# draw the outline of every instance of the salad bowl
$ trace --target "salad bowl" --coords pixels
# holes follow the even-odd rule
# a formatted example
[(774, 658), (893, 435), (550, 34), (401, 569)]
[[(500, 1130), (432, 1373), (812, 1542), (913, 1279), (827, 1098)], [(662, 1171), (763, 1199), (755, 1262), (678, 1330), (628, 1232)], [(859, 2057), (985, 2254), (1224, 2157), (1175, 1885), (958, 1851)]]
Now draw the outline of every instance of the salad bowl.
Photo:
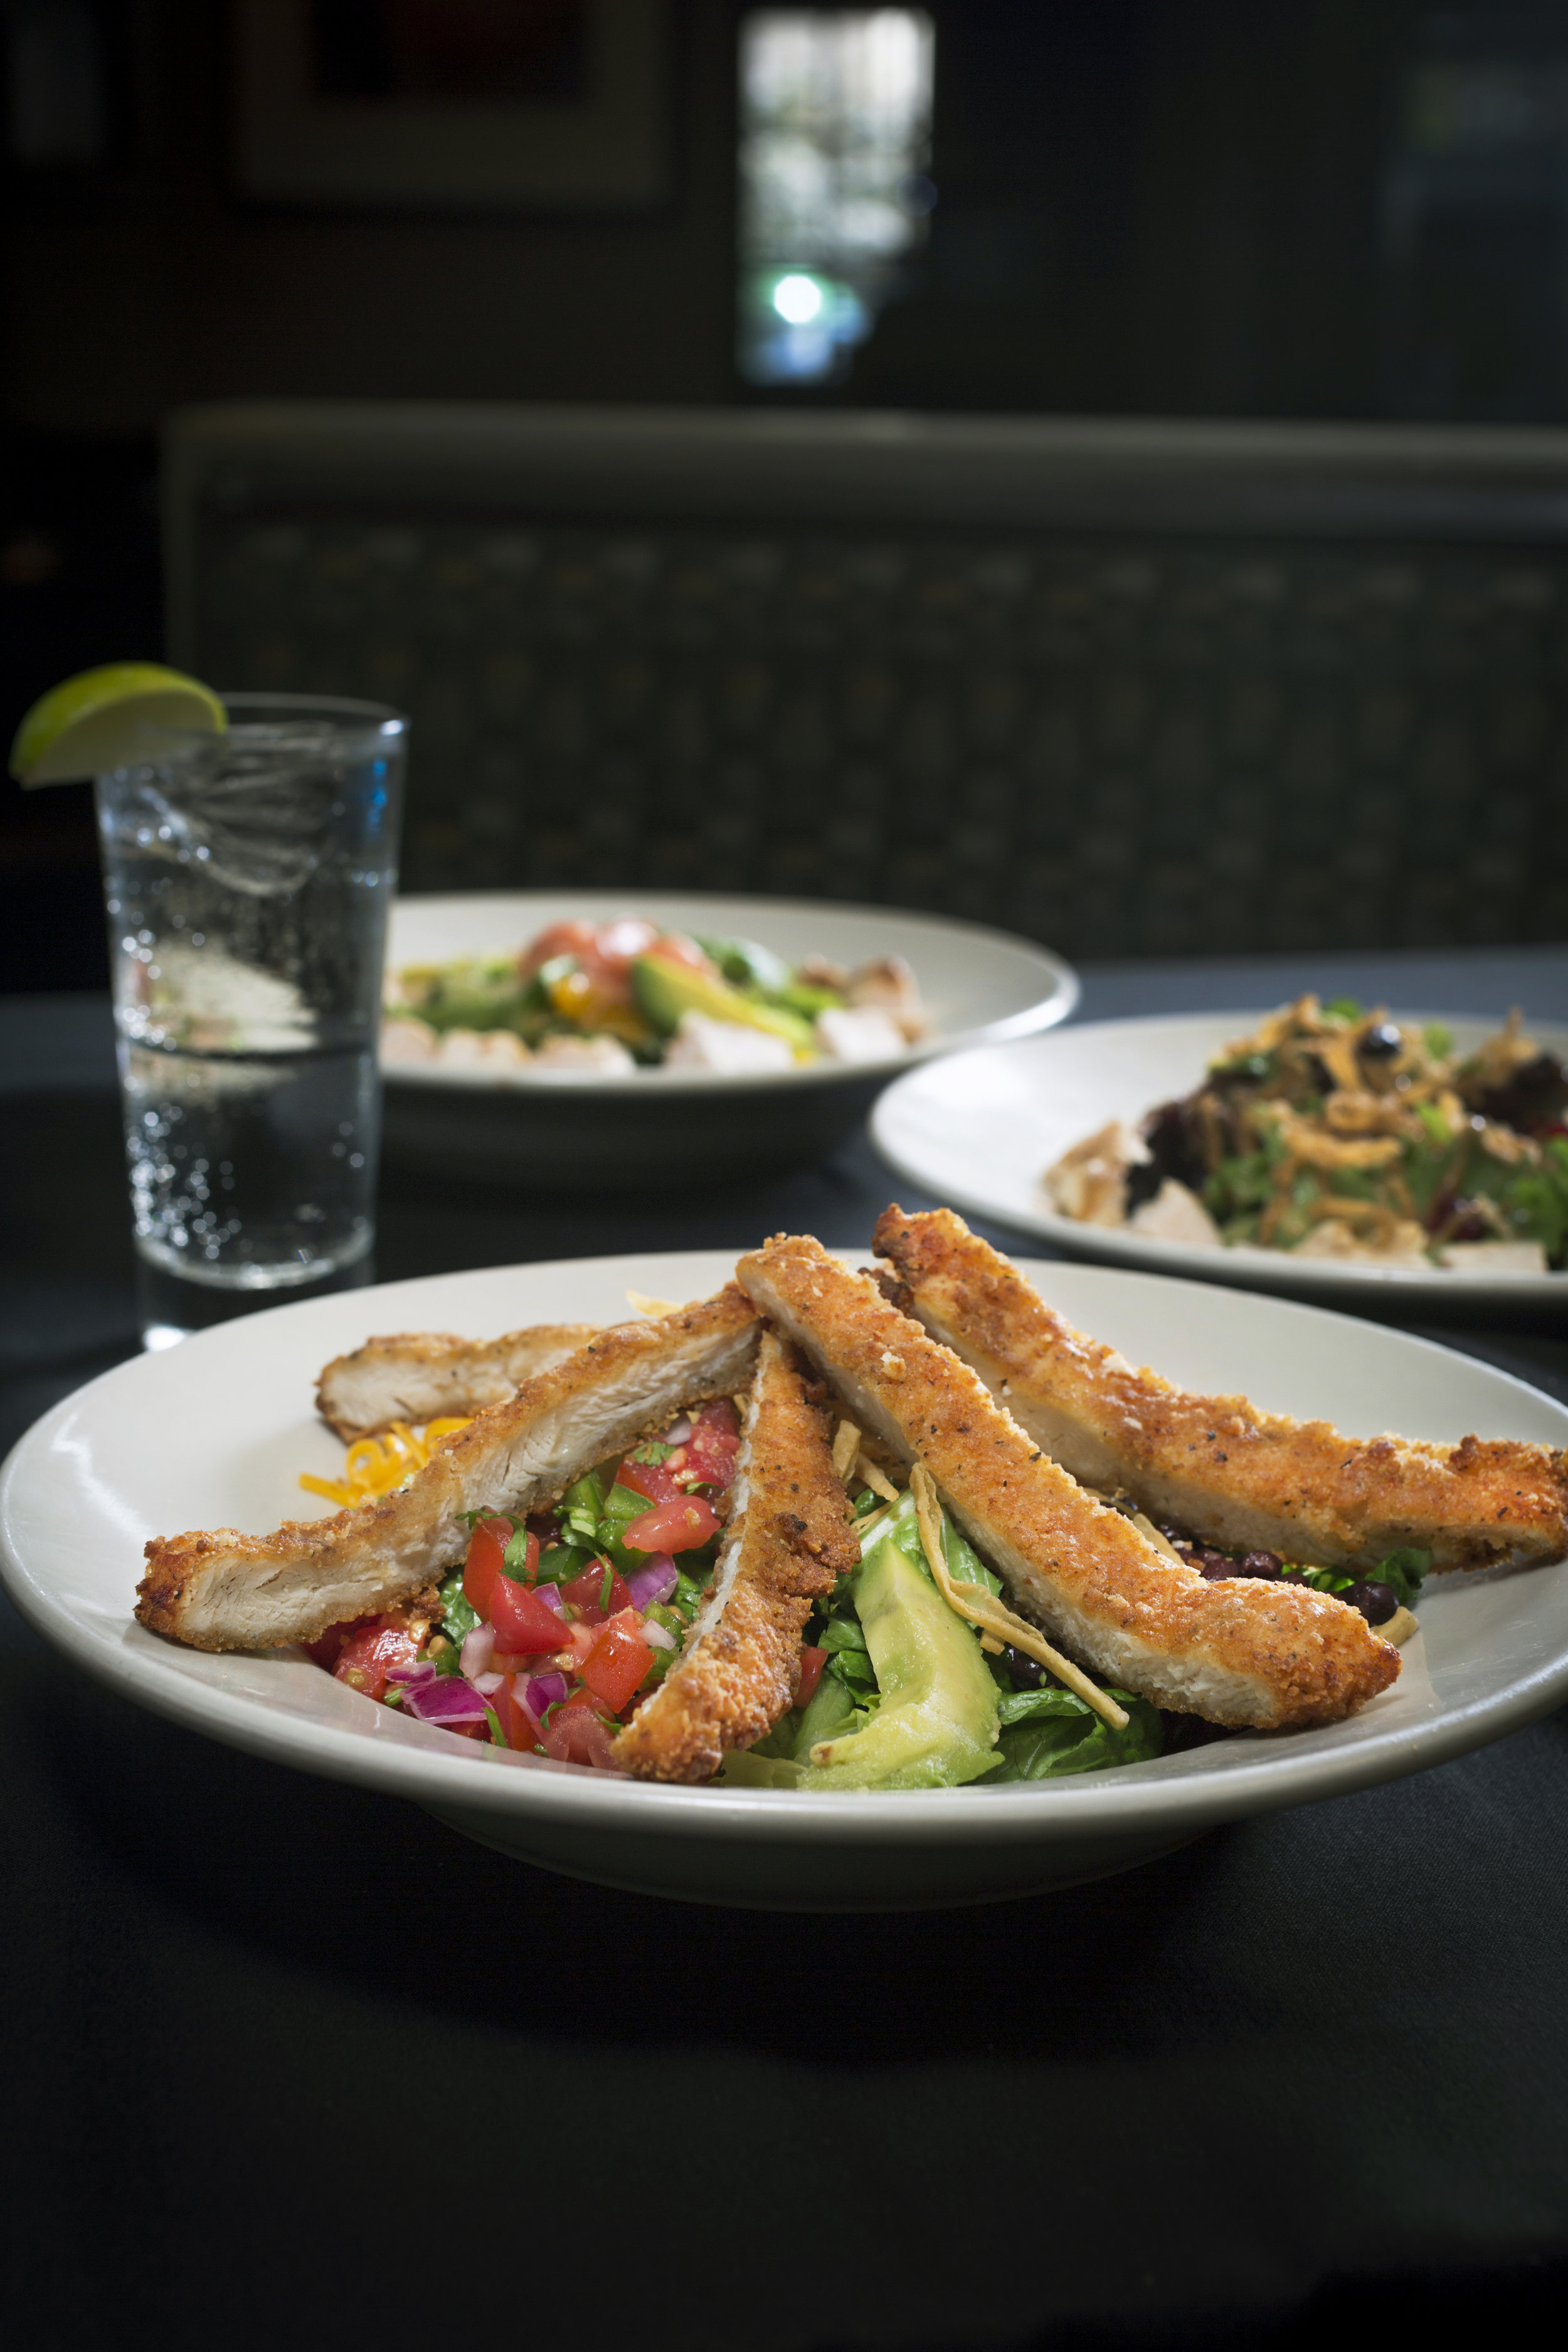
[(709, 1181), (810, 1162), (854, 1130), (887, 1084), (910, 1066), (970, 1045), (1032, 1035), (1068, 1018), (1079, 994), (1076, 973), (1051, 951), (1009, 933), (934, 916), (827, 902), (610, 890), (406, 896), (394, 905), (389, 929), (388, 971), (520, 950), (552, 925), (642, 916), (663, 930), (752, 940), (793, 965), (815, 954), (848, 967), (899, 955), (911, 967), (932, 1026), (921, 1041), (879, 1061), (828, 1062), (741, 1076), (663, 1067), (613, 1073), (527, 1067), (508, 1076), (433, 1064), (385, 1063), (384, 1149), (391, 1160), (423, 1170), (500, 1182), (515, 1190), (609, 1195)]
[[(1398, 1682), (1350, 1719), (1308, 1733), (1235, 1735), (1198, 1748), (1068, 1780), (919, 1791), (856, 1793), (642, 1783), (469, 1742), (378, 1705), (294, 1653), (205, 1654), (159, 1639), (131, 1614), (146, 1539), (181, 1528), (228, 1525), (258, 1531), (321, 1508), (299, 1492), (299, 1474), (334, 1475), (342, 1450), (310, 1412), (316, 1370), (375, 1331), (447, 1328), (482, 1337), (533, 1322), (626, 1320), (628, 1291), (683, 1299), (711, 1294), (733, 1271), (731, 1255), (711, 1252), (559, 1262), (431, 1277), (281, 1306), (121, 1365), (58, 1404), (23, 1438), (0, 1474), (0, 1573), (34, 1627), (85, 1670), (178, 1723), (296, 1769), (372, 1787), (417, 1804), (500, 1853), (600, 1883), (680, 1899), (763, 1908), (827, 1910), (936, 1907), (1018, 1895), (1103, 1875), (1179, 1847), (1218, 1824), (1373, 1786), (1458, 1756), (1542, 1715), (1568, 1694), (1568, 1564), (1430, 1580)], [(1091, 1266), (1020, 1263), (1069, 1321), (1193, 1388), (1245, 1391), (1262, 1407), (1330, 1418), (1350, 1432), (1455, 1441), (1468, 1433), (1568, 1444), (1568, 1409), (1486, 1364), (1400, 1332), (1270, 1297)]]

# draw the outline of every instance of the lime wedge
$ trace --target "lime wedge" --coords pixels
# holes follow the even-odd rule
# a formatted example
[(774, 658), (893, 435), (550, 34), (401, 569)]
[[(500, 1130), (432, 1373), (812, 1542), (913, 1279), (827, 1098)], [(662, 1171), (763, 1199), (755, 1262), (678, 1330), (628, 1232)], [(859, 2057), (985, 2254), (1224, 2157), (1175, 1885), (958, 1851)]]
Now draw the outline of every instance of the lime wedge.
[(202, 683), (159, 665), (123, 662), (97, 667), (70, 677), (44, 695), (24, 717), (10, 750), (10, 773), (24, 787), (81, 780), (153, 757), (173, 730), (216, 732), (226, 729), (226, 718), (220, 698)]

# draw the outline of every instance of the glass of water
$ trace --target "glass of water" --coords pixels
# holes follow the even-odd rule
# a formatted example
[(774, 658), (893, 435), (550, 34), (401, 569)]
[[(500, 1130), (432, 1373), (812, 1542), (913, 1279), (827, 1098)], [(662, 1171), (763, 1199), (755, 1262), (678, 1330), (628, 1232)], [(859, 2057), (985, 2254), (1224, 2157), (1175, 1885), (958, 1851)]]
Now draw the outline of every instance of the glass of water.
[(381, 705), (305, 697), (226, 696), (227, 731), (171, 735), (147, 761), (99, 777), (96, 793), (109, 928), (122, 1106), (145, 1340), (152, 1347), (303, 1286), (364, 1278), (374, 1241), (380, 1117), (376, 1054), (387, 911), (395, 879), (407, 721)]

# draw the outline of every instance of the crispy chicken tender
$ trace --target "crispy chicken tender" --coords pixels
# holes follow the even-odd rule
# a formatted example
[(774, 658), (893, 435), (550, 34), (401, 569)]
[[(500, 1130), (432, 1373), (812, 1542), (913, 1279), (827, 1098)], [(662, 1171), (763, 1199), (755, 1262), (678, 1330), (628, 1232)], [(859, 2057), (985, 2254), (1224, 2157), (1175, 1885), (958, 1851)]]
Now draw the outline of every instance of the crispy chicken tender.
[(1456, 1446), (1427, 1444), (1385, 1436), (1368, 1441), (1345, 1438), (1329, 1423), (1261, 1412), (1243, 1397), (1206, 1397), (1184, 1391), (1069, 1327), (1010, 1265), (947, 1210), (910, 1216), (891, 1207), (876, 1226), (875, 1246), (897, 1268), (913, 1315), (973, 1369), (1038, 1445), (1083, 1482), (1128, 1493), (1151, 1516), (1168, 1517), (1214, 1544), (1269, 1549), (1302, 1564), (1368, 1569), (1401, 1545), (1426, 1549), (1441, 1570), (1555, 1559), (1568, 1548), (1568, 1459), (1563, 1452), (1526, 1443), (1467, 1436)]
[(389, 1610), (462, 1559), (468, 1538), (464, 1513), (490, 1509), (518, 1518), (553, 1501), (589, 1467), (657, 1433), (689, 1404), (741, 1390), (751, 1377), (758, 1337), (757, 1318), (733, 1283), (714, 1297), (660, 1321), (611, 1328), (439, 1444), (427, 1463), (397, 1492), (322, 1520), (289, 1523), (264, 1538), (226, 1528), (152, 1540), (135, 1614), (150, 1629), (209, 1652), (312, 1641), (334, 1622)]
[(776, 1237), (736, 1268), (745, 1293), (829, 1373), (860, 1426), (870, 1425), (908, 1461), (923, 1461), (948, 1507), (1002, 1577), (1013, 1601), (1068, 1652), (1103, 1675), (1155, 1701), (1229, 1726), (1282, 1729), (1331, 1722), (1347, 1715), (1395, 1680), (1400, 1655), (1344, 1603), (1299, 1585), (1237, 1578), (1209, 1582), (1152, 1543), (1126, 1517), (1093, 1499), (1034, 1443), (967, 1365), (887, 1300), (874, 1280), (847, 1271), (810, 1238)]
[(794, 1350), (764, 1330), (731, 1493), (731, 1513), (710, 1590), (679, 1660), (616, 1740), (615, 1760), (639, 1779), (692, 1782), (711, 1777), (729, 1750), (747, 1747), (771, 1729), (795, 1701), (799, 1683), (801, 1635), (814, 1602), (830, 1593), (837, 1579), (858, 1566), (859, 1556), (844, 1488), (832, 1465), (829, 1416), (813, 1396)]
[(444, 1333), (397, 1334), (369, 1339), (361, 1348), (325, 1365), (319, 1377), (316, 1402), (320, 1415), (345, 1444), (377, 1433), (397, 1420), (417, 1426), (437, 1418), (471, 1416), (508, 1398), (528, 1379), (573, 1355), (595, 1335), (595, 1325), (574, 1324), (529, 1327), (486, 1343)]

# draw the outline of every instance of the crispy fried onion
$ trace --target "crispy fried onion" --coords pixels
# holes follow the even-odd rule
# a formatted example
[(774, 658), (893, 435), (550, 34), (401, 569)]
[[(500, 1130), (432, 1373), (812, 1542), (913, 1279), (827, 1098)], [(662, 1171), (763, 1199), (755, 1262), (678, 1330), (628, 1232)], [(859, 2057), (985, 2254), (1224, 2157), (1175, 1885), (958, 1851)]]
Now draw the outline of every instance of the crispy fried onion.
[(934, 1581), (954, 1611), (981, 1630), (984, 1643), (999, 1649), (1007, 1643), (1034, 1658), (1117, 1730), (1126, 1729), (1130, 1719), (1125, 1711), (1079, 1668), (1052, 1647), (1037, 1628), (1015, 1614), (984, 1586), (956, 1582), (950, 1573), (942, 1549), (940, 1511), (934, 1481), (922, 1463), (911, 1466), (910, 1483), (914, 1498), (922, 1548)]

